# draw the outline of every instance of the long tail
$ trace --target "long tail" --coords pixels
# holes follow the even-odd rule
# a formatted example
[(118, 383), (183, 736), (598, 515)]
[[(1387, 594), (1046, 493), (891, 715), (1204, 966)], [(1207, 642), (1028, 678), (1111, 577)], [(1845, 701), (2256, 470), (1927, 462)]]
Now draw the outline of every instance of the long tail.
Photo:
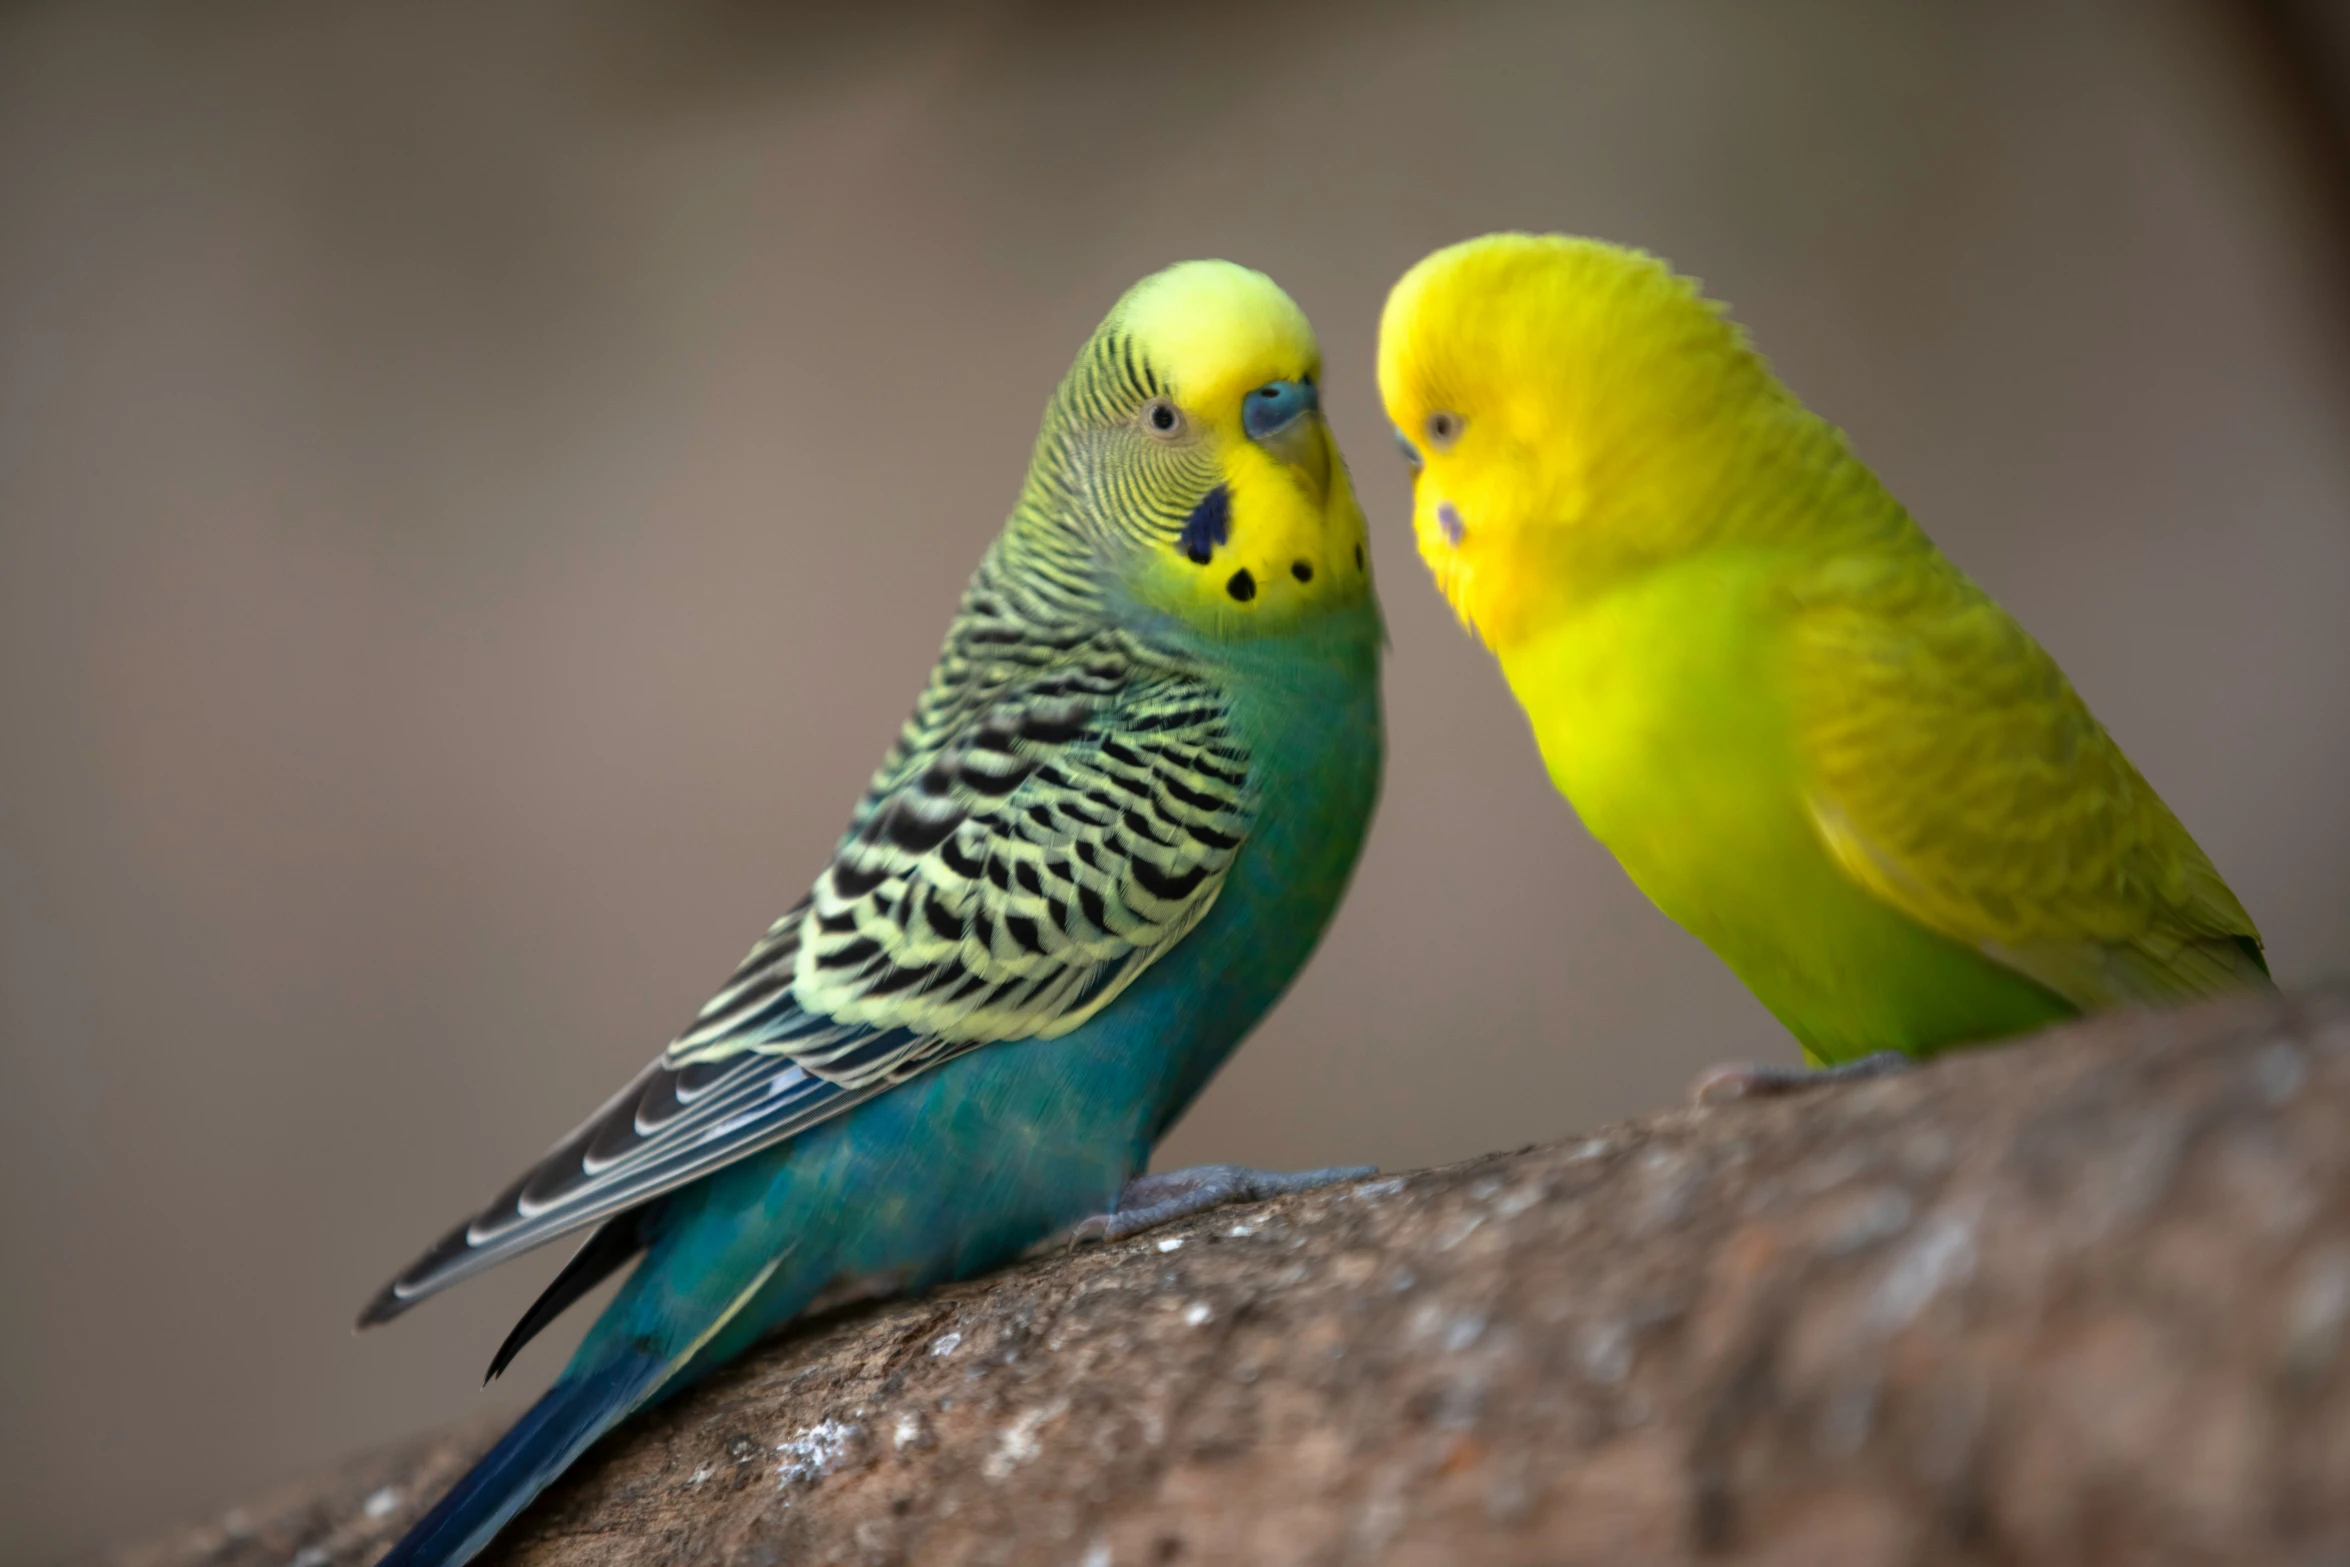
[(569, 1370), (453, 1489), (380, 1560), (376, 1567), (459, 1567), (473, 1558), (496, 1533), (604, 1433), (651, 1398), (673, 1363), (638, 1351), (577, 1375)]

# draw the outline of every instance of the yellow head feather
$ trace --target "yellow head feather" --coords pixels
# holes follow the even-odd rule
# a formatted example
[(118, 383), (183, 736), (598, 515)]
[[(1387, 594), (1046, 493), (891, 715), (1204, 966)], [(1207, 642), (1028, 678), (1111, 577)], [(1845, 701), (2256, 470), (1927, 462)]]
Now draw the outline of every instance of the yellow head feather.
[(1182, 401), (1229, 412), (1236, 430), (1240, 398), (1269, 380), (1318, 377), (1322, 363), (1317, 341), (1305, 314), (1267, 275), (1228, 261), (1207, 260), (1178, 263), (1139, 282), (1126, 294), (1105, 322), (1105, 330), (1127, 333)]
[[(1125, 385), (1128, 349), (1141, 376), (1181, 412), (1181, 429), (1160, 452), (1146, 451), (1125, 471), (1138, 491), (1154, 487), (1147, 470), (1161, 458), (1209, 481), (1169, 476), (1164, 491), (1189, 509), (1209, 487), (1220, 488), (1226, 513), (1206, 558), (1188, 550), (1179, 532), (1161, 528), (1129, 577), (1142, 601), (1222, 637), (1248, 637), (1282, 629), (1300, 619), (1359, 602), (1369, 593), (1364, 518), (1318, 405), (1321, 357), (1312, 329), (1296, 304), (1264, 274), (1225, 261), (1194, 261), (1171, 267), (1135, 285), (1105, 320), (1063, 397), (1091, 395), (1099, 410), (1069, 410), (1075, 418), (1132, 419), (1118, 391), (1102, 392), (1104, 380)], [(1266, 387), (1294, 383), (1313, 388), (1318, 403), (1276, 438), (1257, 439), (1246, 428), (1244, 405)], [(1116, 366), (1117, 375), (1085, 374), (1089, 362)]]
[(1848, 460), (1838, 434), (1800, 408), (1721, 310), (1694, 283), (1645, 253), (1588, 239), (1503, 233), (1457, 244), (1427, 257), (1393, 287), (1383, 317), (1378, 366), (1382, 396), (1399, 433), (1418, 454), (1414, 527), (1423, 558), (1460, 616), (1497, 650), (1539, 627), (1548, 614), (1649, 564), (1701, 546), (1731, 527), (1766, 524), (1771, 509), (1751, 505), (1756, 463), (1822, 474)]

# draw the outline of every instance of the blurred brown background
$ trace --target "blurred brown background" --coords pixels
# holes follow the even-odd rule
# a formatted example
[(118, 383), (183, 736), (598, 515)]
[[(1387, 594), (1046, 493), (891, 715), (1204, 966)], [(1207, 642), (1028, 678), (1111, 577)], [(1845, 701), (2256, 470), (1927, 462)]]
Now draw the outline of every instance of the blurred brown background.
[[(1166, 1148), (1165, 1158), (1411, 1165), (1562, 1134), (1668, 1101), (1710, 1059), (1793, 1050), (1716, 962), (1647, 907), (1550, 792), (1502, 685), (1425, 585), (1369, 371), (1384, 286), (1427, 248), (1491, 227), (1570, 228), (1648, 244), (1706, 279), (1960, 560), (2036, 630), (2244, 895), (2287, 983), (2350, 967), (2350, 339), (2342, 211), (2307, 46), (2340, 12), (2307, 5), (2300, 42), (2191, 3), (996, 6), (884, 11), (710, 3), (285, 4), (20, 5), (0, 13), (0, 1029), (11, 1123), (0, 1150), (0, 1560), (56, 1560), (476, 1406), (477, 1368), (558, 1259), (535, 1257), (359, 1341), (346, 1326), (370, 1288), (639, 1066), (808, 877), (921, 680), (960, 585), (1012, 496), (1045, 394), (1096, 317), (1133, 278), (1181, 256), (1228, 255), (1274, 273), (1322, 328), (1334, 416), (1366, 496), (1392, 628), (1392, 775), (1357, 889), (1314, 969)], [(569, 1345), (558, 1331), (488, 1398), (520, 1402)]]

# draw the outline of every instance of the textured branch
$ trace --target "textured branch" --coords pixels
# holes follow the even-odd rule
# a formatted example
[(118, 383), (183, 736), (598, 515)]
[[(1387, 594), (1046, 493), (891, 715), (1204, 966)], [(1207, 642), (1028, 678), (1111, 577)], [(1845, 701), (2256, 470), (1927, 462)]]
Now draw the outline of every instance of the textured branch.
[[(1777, 1101), (1670, 1111), (1587, 1138), (1239, 1210), (837, 1320), (789, 1339), (619, 1433), (519, 1520), (493, 1561), (539, 1564), (770, 1563), (974, 1564), (1772, 1562), (2316, 1562), (2350, 1554), (2350, 1135), (2350, 990), (2100, 1021), (1894, 1079)], [(367, 1563), (496, 1433), (484, 1422), (394, 1451), (119, 1559), (126, 1564)]]

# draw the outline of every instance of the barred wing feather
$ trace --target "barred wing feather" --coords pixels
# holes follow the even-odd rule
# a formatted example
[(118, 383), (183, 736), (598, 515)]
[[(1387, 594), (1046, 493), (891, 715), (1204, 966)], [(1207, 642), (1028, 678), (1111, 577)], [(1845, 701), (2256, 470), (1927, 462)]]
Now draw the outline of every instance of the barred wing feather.
[(933, 688), (877, 777), (811, 895), (778, 921), (667, 1051), (481, 1213), (451, 1232), (379, 1294), (360, 1321), (371, 1324), (515, 1254), (649, 1200), (827, 1119), (955, 1055), (993, 1041), (1056, 1037), (1083, 1024), (1189, 932), (1212, 906), (1254, 813), (1248, 755), (1230, 733), (1223, 693), (1208, 680), (1101, 639), (1034, 666), (1016, 665)]

